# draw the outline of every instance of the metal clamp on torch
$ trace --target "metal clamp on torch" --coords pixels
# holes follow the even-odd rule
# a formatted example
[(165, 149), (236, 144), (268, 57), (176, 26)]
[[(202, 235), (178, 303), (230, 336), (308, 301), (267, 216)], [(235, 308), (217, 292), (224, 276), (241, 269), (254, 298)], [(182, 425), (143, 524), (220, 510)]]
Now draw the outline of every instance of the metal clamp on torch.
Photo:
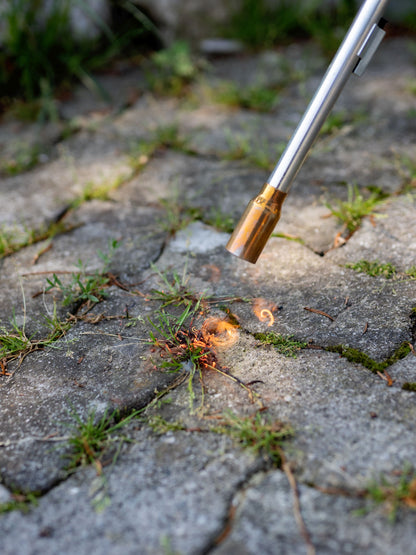
[(324, 76), (322, 81), (280, 159), (260, 193), (250, 202), (227, 244), (226, 248), (233, 254), (252, 263), (256, 262), (280, 217), (281, 209), (291, 185), (307, 155), (325, 120), (346, 83), (351, 73), (361, 76), (385, 35), (384, 27), (386, 23), (382, 16), (389, 0), (365, 0)]

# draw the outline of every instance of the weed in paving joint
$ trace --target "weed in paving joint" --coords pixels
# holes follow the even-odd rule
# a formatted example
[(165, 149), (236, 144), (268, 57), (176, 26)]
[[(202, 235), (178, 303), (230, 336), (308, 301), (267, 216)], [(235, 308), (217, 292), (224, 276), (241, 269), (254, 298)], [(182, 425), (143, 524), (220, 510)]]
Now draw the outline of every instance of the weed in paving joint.
[(227, 140), (229, 148), (222, 156), (225, 160), (243, 160), (246, 164), (258, 167), (270, 171), (274, 166), (277, 160), (283, 152), (286, 144), (281, 142), (276, 145), (274, 153), (270, 153), (267, 140), (261, 140), (257, 135), (254, 142), (249, 134), (231, 133), (227, 133)]
[(390, 263), (381, 263), (377, 260), (369, 261), (362, 259), (354, 263), (349, 263), (344, 266), (359, 273), (364, 273), (372, 277), (380, 276), (387, 279), (398, 278), (402, 278), (416, 279), (416, 266), (413, 266), (401, 273), (397, 271), (396, 267)]
[(162, 273), (157, 267), (152, 264), (151, 267), (157, 274), (161, 280), (163, 289), (152, 289), (152, 298), (162, 302), (161, 308), (171, 305), (176, 306), (184, 305), (189, 306), (195, 306), (199, 305), (207, 298), (205, 294), (197, 294), (187, 287), (186, 264), (181, 277), (174, 270), (171, 279), (169, 279), (167, 273)]
[(173, 235), (178, 231), (185, 228), (193, 222), (198, 221), (215, 228), (216, 230), (231, 233), (235, 226), (235, 222), (234, 218), (220, 209), (214, 207), (207, 211), (200, 207), (188, 205), (186, 201), (180, 202), (176, 199), (161, 199), (159, 202), (165, 210), (165, 218), (160, 221), (163, 230), (169, 233), (169, 235)]
[(56, 235), (71, 228), (65, 226), (64, 222), (60, 221), (51, 223), (48, 227), (43, 227), (37, 230), (23, 229), (4, 226), (0, 228), (0, 258), (8, 256), (26, 247), (47, 239), (51, 239)]
[[(385, 477), (381, 477), (378, 481), (374, 480), (366, 489), (365, 495), (376, 505), (383, 505), (391, 522), (395, 522), (397, 517), (397, 513), (400, 507), (407, 507), (411, 509), (416, 509), (416, 473), (409, 467), (407, 467), (401, 472), (398, 484), (390, 483)], [(371, 509), (367, 507), (358, 511), (358, 514), (366, 514)]]
[(72, 414), (74, 421), (71, 425), (73, 432), (68, 441), (72, 449), (67, 467), (71, 471), (78, 467), (93, 464), (96, 468), (98, 474), (101, 474), (103, 466), (109, 462), (113, 463), (118, 455), (121, 445), (126, 440), (125, 436), (121, 438), (114, 433), (118, 431), (129, 422), (140, 415), (144, 409), (140, 409), (131, 412), (128, 416), (122, 418), (117, 410), (108, 415), (108, 410), (98, 419), (95, 410), (89, 413), (85, 421), (82, 420), (78, 413), (74, 411)]
[(242, 87), (233, 82), (221, 82), (213, 91), (214, 100), (222, 104), (233, 107), (237, 107), (250, 110), (262, 112), (270, 112), (276, 107), (279, 99), (278, 93), (275, 89), (259, 85), (253, 85), (246, 87)]
[(293, 437), (293, 431), (290, 426), (279, 421), (273, 421), (267, 418), (264, 413), (258, 412), (253, 416), (242, 418), (229, 412), (224, 415), (223, 424), (216, 431), (223, 433), (230, 436), (239, 442), (242, 446), (251, 450), (257, 455), (261, 455), (265, 457), (276, 467), (280, 467), (282, 463), (282, 446), (284, 442)]
[(59, 339), (70, 329), (71, 325), (68, 321), (60, 321), (56, 312), (56, 307), (55, 305), (52, 314), (44, 316), (45, 324), (49, 332), (45, 338), (41, 339), (36, 339), (27, 336), (25, 329), (25, 314), (22, 326), (18, 325), (16, 318), (14, 314), (11, 323), (11, 329), (9, 330), (4, 327), (0, 327), (0, 357), (1, 375), (9, 375), (7, 368), (8, 363), (17, 359), (22, 360), (28, 354), (51, 346)]
[(48, 285), (46, 291), (55, 288), (62, 292), (63, 298), (62, 302), (63, 306), (68, 306), (79, 303), (82, 304), (87, 302), (94, 303), (98, 302), (107, 295), (106, 288), (111, 280), (107, 274), (112, 257), (119, 244), (115, 239), (109, 242), (109, 253), (104, 253), (98, 250), (98, 255), (104, 261), (104, 266), (100, 272), (97, 271), (92, 274), (87, 273), (83, 263), (79, 260), (78, 265), (79, 271), (72, 273), (70, 282), (66, 285), (54, 272), (52, 279), (47, 278)]
[(16, 493), (18, 492), (12, 494), (12, 499), (6, 502), (0, 504), (0, 514), (3, 514), (17, 510), (25, 514), (29, 512), (32, 508), (37, 506), (39, 494), (31, 492), (32, 493)]
[(357, 186), (348, 185), (348, 197), (346, 201), (338, 200), (335, 207), (328, 203), (326, 205), (334, 216), (343, 224), (350, 234), (354, 233), (360, 226), (364, 217), (374, 215), (377, 207), (387, 199), (386, 194), (379, 190), (371, 190), (370, 195), (365, 197)]
[(140, 140), (132, 141), (129, 148), (128, 156), (129, 164), (134, 172), (140, 171), (145, 164), (159, 151), (170, 149), (192, 155), (194, 152), (187, 147), (188, 139), (182, 136), (177, 125), (173, 124), (171, 125), (158, 127), (153, 133), (153, 136), (148, 140)]
[(355, 4), (349, 0), (342, 0), (333, 5), (330, 10), (326, 5), (323, 9), (320, 2), (303, 2), (300, 10), (299, 3), (291, 0), (283, 0), (278, 3), (271, 4), (265, 0), (243, 0), (241, 7), (232, 18), (225, 32), (229, 36), (236, 38), (255, 48), (268, 48), (274, 45), (288, 42), (289, 39), (310, 37), (320, 44), (325, 53), (333, 53), (339, 44), (348, 24), (355, 14)]
[(364, 273), (372, 277), (381, 276), (389, 279), (395, 276), (397, 272), (395, 266), (390, 263), (381, 264), (378, 260), (373, 261), (369, 261), (362, 259), (355, 263), (349, 263), (344, 266), (355, 271), (359, 273)]
[(0, 174), (12, 176), (22, 173), (31, 169), (37, 164), (41, 158), (42, 153), (41, 150), (40, 145), (28, 145), (22, 144), (12, 156), (0, 160)]

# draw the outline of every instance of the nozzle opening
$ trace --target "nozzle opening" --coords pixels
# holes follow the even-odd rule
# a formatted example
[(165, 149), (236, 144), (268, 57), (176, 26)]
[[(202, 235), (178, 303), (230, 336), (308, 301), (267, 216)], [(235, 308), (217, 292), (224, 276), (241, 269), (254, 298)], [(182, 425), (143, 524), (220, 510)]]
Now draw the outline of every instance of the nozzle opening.
[(277, 189), (266, 183), (258, 196), (251, 200), (228, 242), (226, 246), (227, 250), (233, 254), (249, 262), (255, 263), (260, 255), (275, 226), (280, 218), (281, 208), (287, 194)]

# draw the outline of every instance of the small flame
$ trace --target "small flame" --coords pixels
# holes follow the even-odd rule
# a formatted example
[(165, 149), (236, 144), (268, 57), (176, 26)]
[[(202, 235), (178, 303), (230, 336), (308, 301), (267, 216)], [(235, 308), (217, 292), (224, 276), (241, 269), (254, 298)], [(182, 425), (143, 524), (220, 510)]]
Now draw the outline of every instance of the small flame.
[(263, 298), (254, 299), (253, 310), (258, 319), (262, 322), (268, 322), (267, 325), (268, 327), (272, 326), (275, 320), (273, 313), (277, 310), (277, 306)]
[(224, 348), (228, 348), (235, 344), (239, 337), (238, 329), (231, 323), (220, 318), (214, 317), (209, 317), (204, 323), (201, 330), (203, 337), (207, 344), (209, 344), (215, 347)]

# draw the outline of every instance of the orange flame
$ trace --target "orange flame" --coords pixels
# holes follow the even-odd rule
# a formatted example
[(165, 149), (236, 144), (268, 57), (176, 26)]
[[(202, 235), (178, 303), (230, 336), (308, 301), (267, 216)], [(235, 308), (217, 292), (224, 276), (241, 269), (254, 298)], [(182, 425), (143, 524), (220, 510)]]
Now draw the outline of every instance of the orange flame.
[(253, 310), (258, 319), (262, 322), (267, 322), (268, 327), (272, 326), (275, 320), (273, 313), (277, 310), (277, 306), (263, 298), (254, 299)]
[(207, 344), (221, 348), (228, 348), (235, 344), (239, 337), (238, 329), (232, 324), (220, 318), (214, 317), (209, 317), (204, 323), (201, 330), (203, 337)]

